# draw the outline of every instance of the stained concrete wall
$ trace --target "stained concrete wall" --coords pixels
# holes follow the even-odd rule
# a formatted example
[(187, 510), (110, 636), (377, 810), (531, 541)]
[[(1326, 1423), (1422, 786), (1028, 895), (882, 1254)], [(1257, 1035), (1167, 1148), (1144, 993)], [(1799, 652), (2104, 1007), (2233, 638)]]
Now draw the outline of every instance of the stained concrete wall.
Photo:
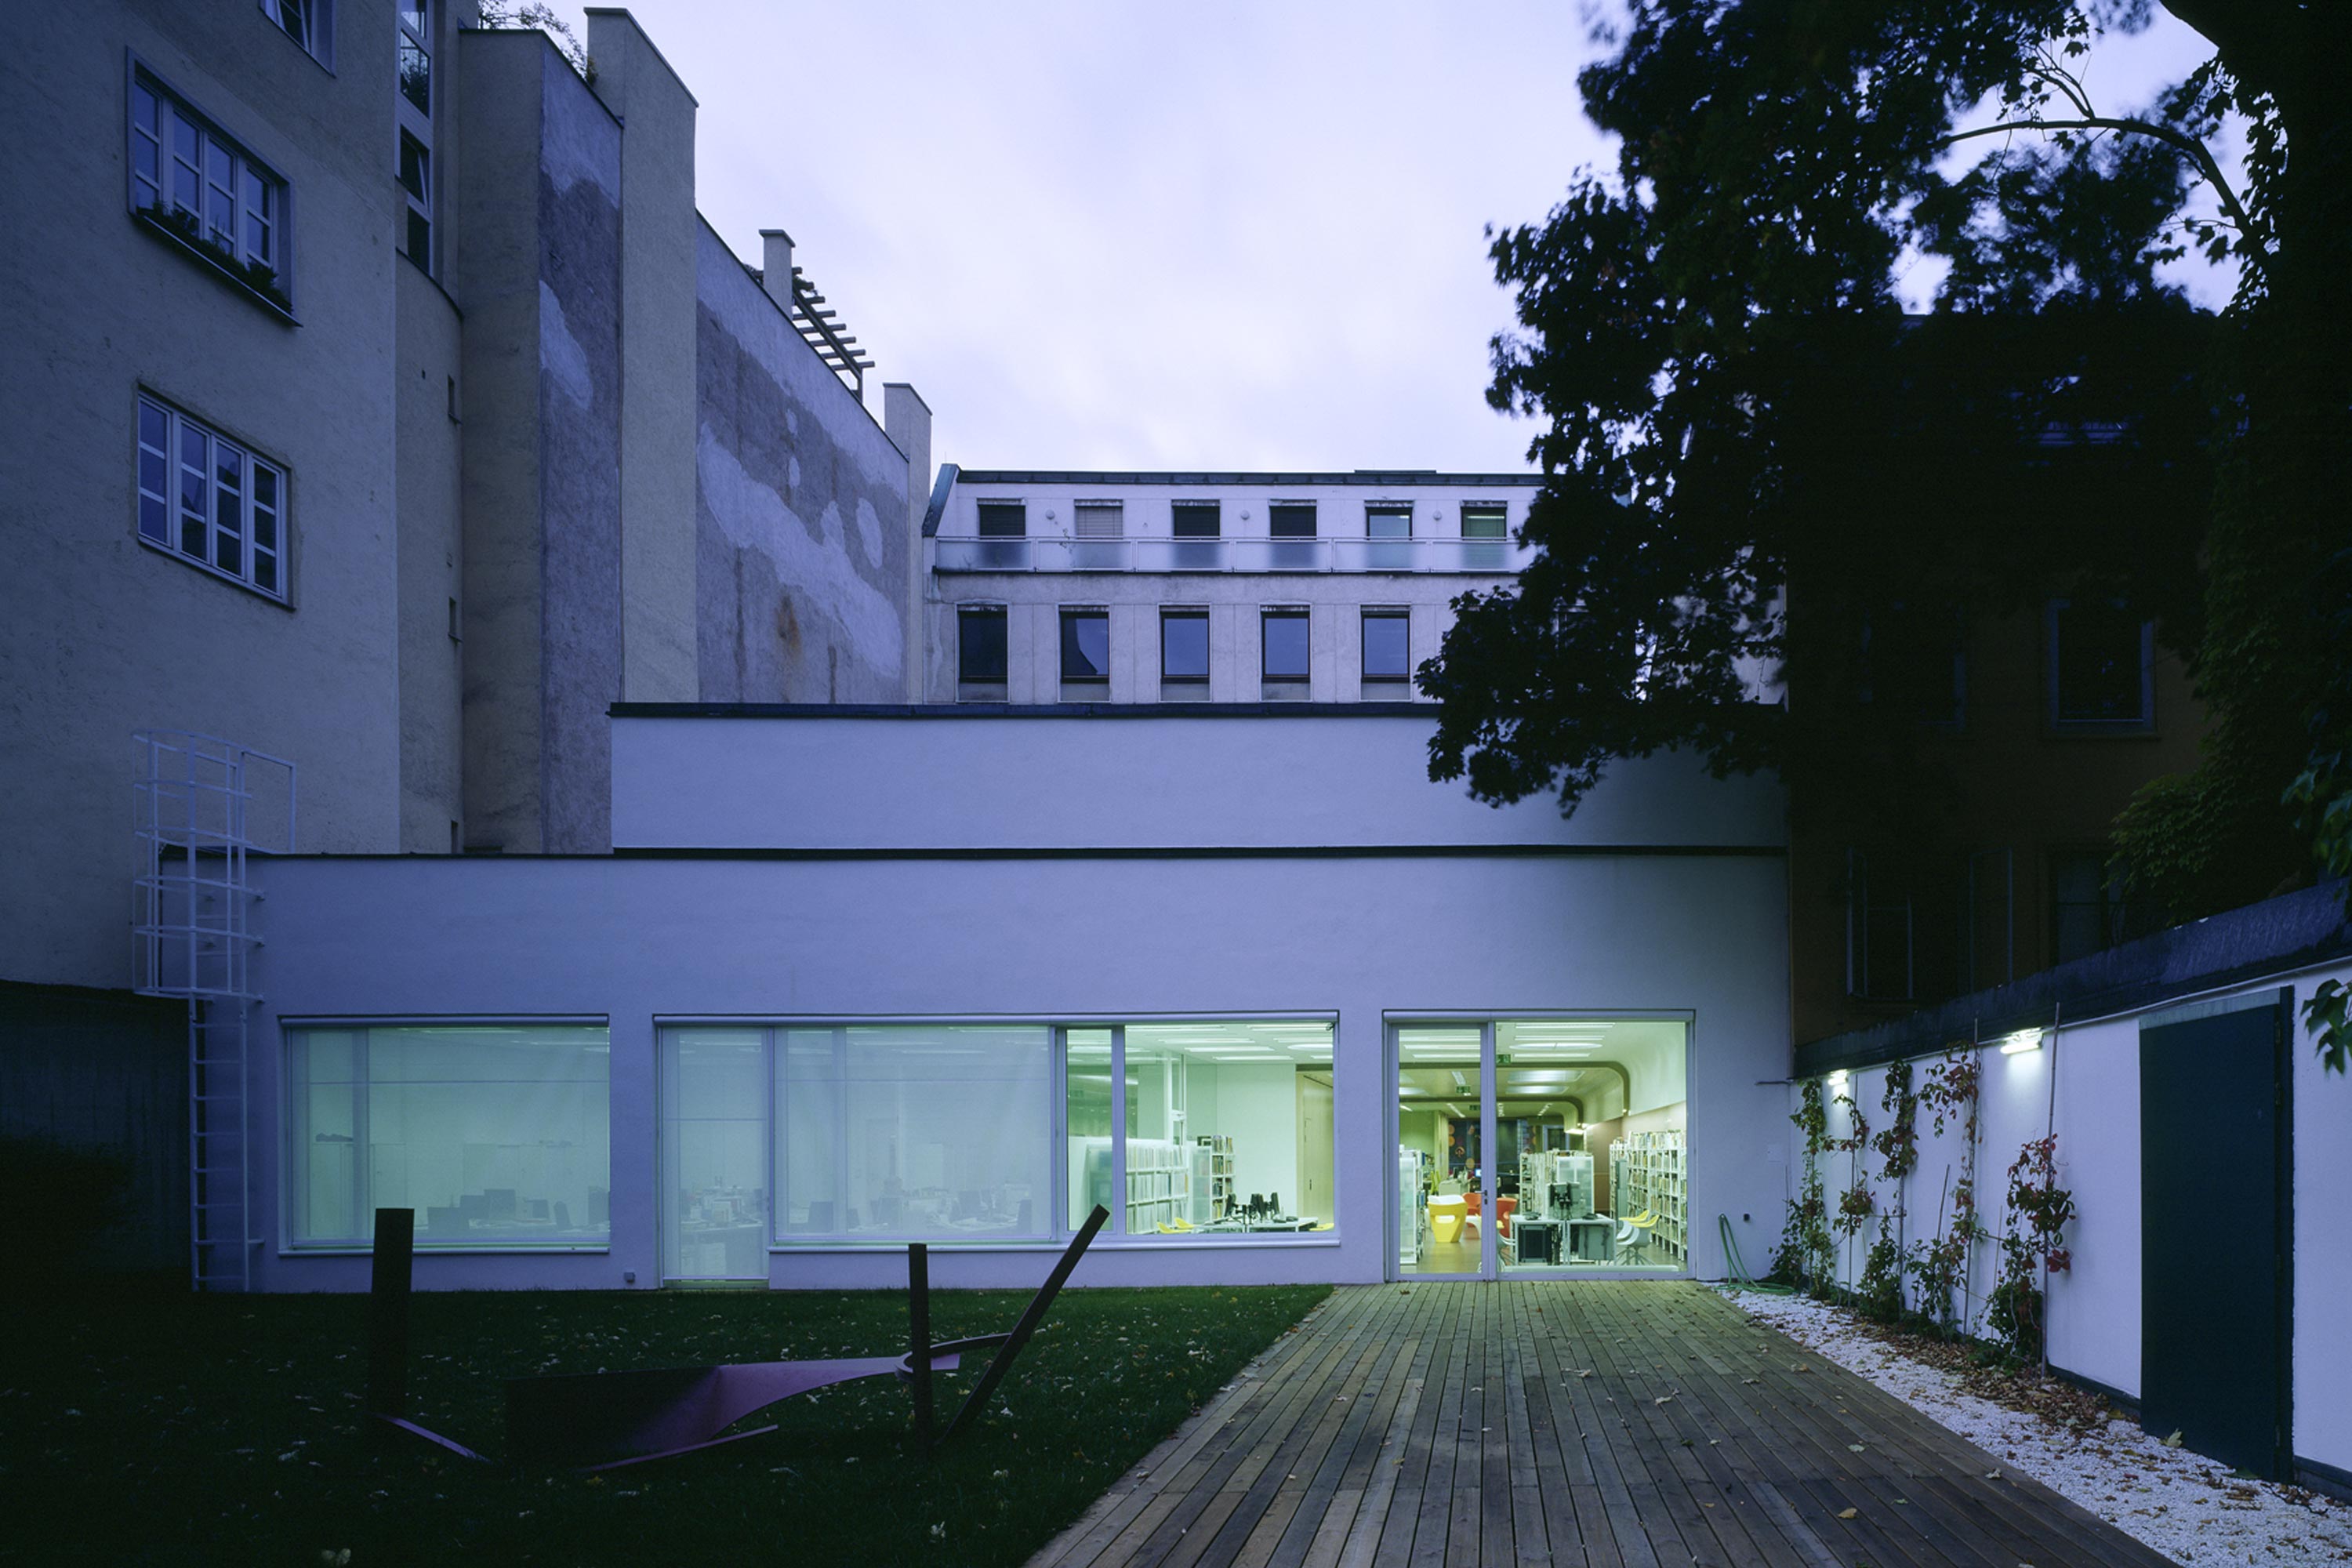
[[(0, 58), (7, 61), (0, 137), (39, 178), (39, 241), (0, 250), (9, 375), (0, 379), (0, 531), (10, 554), (0, 585), (0, 786), (16, 826), (0, 853), (0, 973), (14, 979), (118, 987), (130, 982), (131, 732), (145, 726), (204, 731), (292, 759), (300, 769), (300, 846), (312, 850), (385, 850), (398, 845), (402, 813), (396, 571), (394, 256), (393, 21), (346, 6), (334, 72), (323, 69), (249, 4), (100, 3), (0, 6)], [(293, 325), (132, 215), (128, 199), (125, 91), (132, 55), (289, 181)], [(280, 604), (141, 541), (135, 530), (136, 399), (143, 387), (287, 468), (289, 602)]]
[(706, 701), (897, 701), (905, 696), (910, 502), (908, 458), (790, 325), (784, 314), (707, 224), (698, 250), (697, 622), (700, 696)]
[(620, 125), (541, 33), (468, 33), (460, 47), (463, 134), (469, 150), (456, 271), (467, 310), (465, 579), (466, 837), (469, 846), (519, 852), (592, 852), (609, 844), (609, 745), (603, 715), (621, 689), (621, 339)]
[(462, 821), (462, 669), (461, 665), (462, 433), (460, 409), (461, 321), (454, 303), (421, 270), (403, 260), (394, 268), (398, 555), (400, 848), (412, 853), (441, 853), (454, 848), (452, 826)]

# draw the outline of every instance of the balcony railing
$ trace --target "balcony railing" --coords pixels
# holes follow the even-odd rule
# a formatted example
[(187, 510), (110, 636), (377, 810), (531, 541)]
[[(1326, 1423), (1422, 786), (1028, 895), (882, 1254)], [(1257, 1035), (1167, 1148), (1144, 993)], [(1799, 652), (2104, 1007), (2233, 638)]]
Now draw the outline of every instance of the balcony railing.
[(1372, 573), (1506, 574), (1517, 572), (1532, 553), (1507, 539), (1245, 538), (1081, 540), (1063, 538), (936, 538), (935, 569), (941, 572), (1318, 573)]

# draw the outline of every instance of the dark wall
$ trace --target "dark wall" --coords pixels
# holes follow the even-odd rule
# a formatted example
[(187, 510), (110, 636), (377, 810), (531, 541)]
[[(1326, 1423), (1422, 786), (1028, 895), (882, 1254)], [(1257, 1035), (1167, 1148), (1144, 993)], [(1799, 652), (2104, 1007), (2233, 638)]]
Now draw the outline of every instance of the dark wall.
[[(89, 1266), (119, 1270), (184, 1269), (187, 1266), (186, 1005), (127, 992), (0, 982), (0, 1136), (47, 1139), (74, 1150), (117, 1153), (129, 1163), (130, 1185), (119, 1221), (97, 1237), (82, 1260)], [(38, 1269), (42, 1260), (20, 1258)]]

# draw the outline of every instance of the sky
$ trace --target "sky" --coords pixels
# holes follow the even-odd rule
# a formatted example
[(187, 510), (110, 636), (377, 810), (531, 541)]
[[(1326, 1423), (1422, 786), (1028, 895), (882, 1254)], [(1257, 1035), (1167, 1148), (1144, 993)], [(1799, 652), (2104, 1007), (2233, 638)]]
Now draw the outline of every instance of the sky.
[[(883, 381), (911, 382), (935, 414), (933, 459), (975, 468), (1524, 470), (1533, 427), (1486, 407), (1489, 338), (1510, 324), (1510, 298), (1493, 282), (1484, 229), (1539, 222), (1580, 165), (1610, 163), (1611, 147), (1580, 112), (1573, 76), (1594, 54), (1580, 4), (1528, 0), (1187, 0), (1183, 3), (916, 0), (818, 5), (772, 0), (633, 0), (628, 8), (698, 100), (697, 205), (740, 258), (757, 265), (762, 227), (790, 231), (800, 264), (873, 360), (866, 401), (878, 417)], [(2161, 11), (2147, 34), (2110, 46), (2090, 65), (2102, 111), (2135, 105), (2210, 52)], [(554, 7), (586, 37), (578, 4)]]

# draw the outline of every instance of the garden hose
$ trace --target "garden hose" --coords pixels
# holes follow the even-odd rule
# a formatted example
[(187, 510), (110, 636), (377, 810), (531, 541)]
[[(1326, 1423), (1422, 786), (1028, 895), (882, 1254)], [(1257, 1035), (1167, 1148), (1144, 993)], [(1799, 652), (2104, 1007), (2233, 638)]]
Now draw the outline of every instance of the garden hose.
[(1795, 1287), (1760, 1282), (1749, 1276), (1741, 1258), (1727, 1214), (1719, 1214), (1718, 1222), (1731, 1288), (1740, 1290), (1779, 1295), (1795, 1295)]

